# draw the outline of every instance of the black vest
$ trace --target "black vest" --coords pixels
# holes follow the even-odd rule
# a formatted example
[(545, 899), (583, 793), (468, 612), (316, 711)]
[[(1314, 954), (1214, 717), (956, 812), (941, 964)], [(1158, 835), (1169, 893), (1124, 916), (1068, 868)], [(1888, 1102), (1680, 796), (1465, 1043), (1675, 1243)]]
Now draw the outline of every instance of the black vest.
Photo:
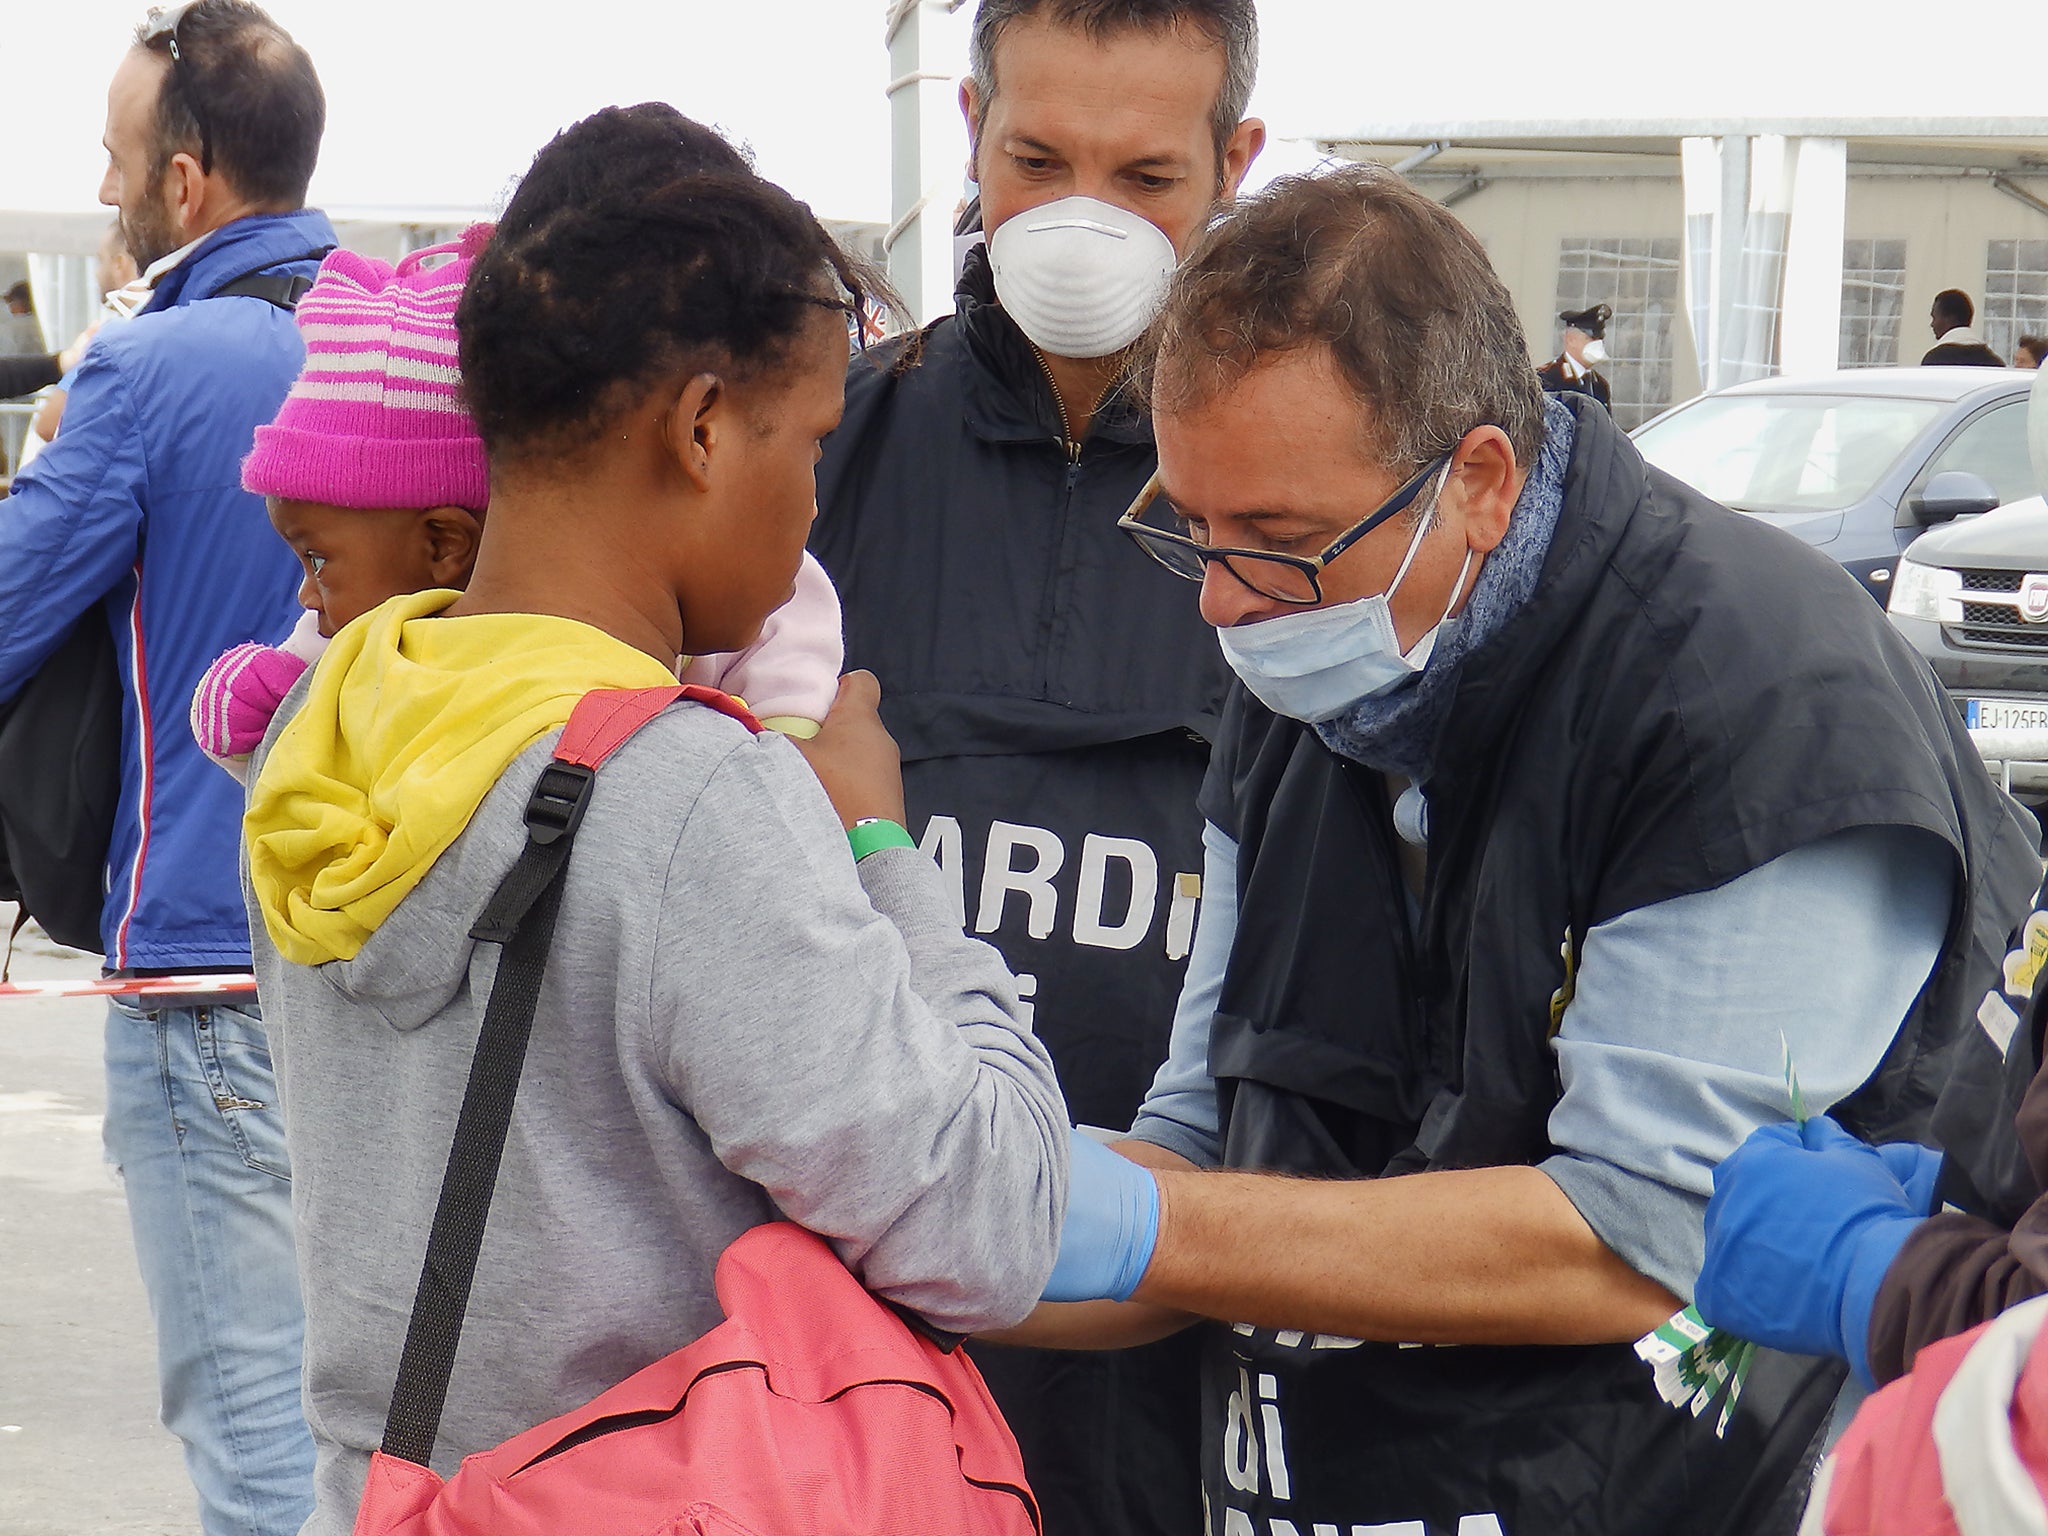
[(1197, 589), (1167, 577), (1114, 526), (1157, 465), (1148, 422), (1115, 400), (1102, 409), (1082, 444), (1070, 448), (1047, 377), (1027, 341), (993, 300), (984, 251), (974, 252), (954, 315), (929, 326), (913, 357), (852, 367), (845, 422), (826, 444), (813, 546), (844, 600), (848, 666), (872, 669), (882, 682), (882, 715), (902, 750), (912, 831), (960, 885), (965, 927), (995, 944), (1021, 977), (1077, 1120), (1113, 1127), (1128, 1125), (1164, 1052), (1191, 934), (1202, 866), (1198, 798), (1226, 678), (1214, 637), (1197, 612)]
[[(1791, 537), (1713, 505), (1644, 465), (1604, 411), (1583, 400), (1563, 512), (1536, 596), (1466, 661), (1429, 781), (1429, 866), (1418, 917), (1410, 918), (1384, 781), (1237, 693), (1225, 717), (1204, 810), (1239, 842), (1240, 917), (1210, 1045), (1230, 1166), (1343, 1177), (1539, 1162), (1551, 1152), (1546, 1123), (1560, 1095), (1552, 1044), (1587, 932), (1606, 918), (1725, 882), (1829, 833), (1867, 824), (1918, 828), (1952, 848), (1964, 873), (1944, 955), (1879, 1072), (1836, 1113), (1874, 1140), (1922, 1134), (1950, 1058), (2039, 879), (2026, 818), (1987, 778), (1939, 685), (1852, 579)], [(1630, 1347), (1406, 1349), (1212, 1328), (1204, 1435), (1213, 1533), (1422, 1522), (1417, 1531), (1566, 1536), (1752, 1532), (1796, 1516), (1803, 1472), (1840, 1380), (1839, 1366), (1762, 1354), (1729, 1430), (1661, 1404)]]
[(2033, 1159), (2018, 1133), (2017, 1115), (2040, 1070), (2048, 1020), (2048, 885), (2044, 885), (2034, 909), (2013, 933), (2003, 968), (1979, 1005), (1976, 1022), (1958, 1048), (1956, 1065), (1935, 1110), (1931, 1141), (1945, 1153), (1936, 1209), (1951, 1206), (2012, 1229), (2044, 1192)]
[[(1072, 449), (1042, 367), (1014, 323), (995, 305), (984, 251), (972, 254), (955, 314), (928, 327), (915, 354), (856, 361), (848, 379), (846, 419), (825, 445), (813, 548), (843, 596), (848, 665), (873, 670), (882, 682), (882, 715), (902, 750), (910, 828), (960, 888), (965, 929), (997, 945), (1025, 991), (1077, 1122), (1128, 1126), (1165, 1051), (1199, 901), (1202, 858), (1197, 802), (1223, 692), (1224, 667), (1191, 585), (1168, 578), (1114, 526), (1157, 466), (1148, 422), (1113, 400)], [(1196, 1341), (1185, 1337), (1143, 1350), (1083, 1355), (988, 1349), (977, 1356), (1021, 1443), (1051, 1531), (1061, 1536), (1180, 1536), (1198, 1523)]]

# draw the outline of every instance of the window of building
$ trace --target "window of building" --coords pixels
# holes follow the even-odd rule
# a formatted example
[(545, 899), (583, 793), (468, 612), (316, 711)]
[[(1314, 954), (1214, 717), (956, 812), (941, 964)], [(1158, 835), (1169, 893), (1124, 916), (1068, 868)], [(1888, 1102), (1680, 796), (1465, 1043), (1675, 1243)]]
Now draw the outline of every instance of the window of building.
[(1976, 326), (1992, 350), (2010, 362), (2020, 335), (2048, 335), (2048, 239), (2009, 239), (1989, 241), (1987, 250), (1985, 295)]
[(1891, 366), (1899, 361), (1898, 344), (1904, 308), (1906, 243), (1904, 239), (1845, 239), (1844, 250), (1839, 355), (1839, 366), (1845, 368)]
[[(1681, 240), (1676, 237), (1567, 238), (1560, 242), (1556, 311), (1579, 311), (1603, 301), (1614, 310), (1604, 337), (1609, 359), (1598, 368), (1611, 385), (1613, 418), (1627, 431), (1673, 403), (1673, 324), (1680, 305)], [(1553, 326), (1549, 357), (1562, 352), (1562, 326)]]

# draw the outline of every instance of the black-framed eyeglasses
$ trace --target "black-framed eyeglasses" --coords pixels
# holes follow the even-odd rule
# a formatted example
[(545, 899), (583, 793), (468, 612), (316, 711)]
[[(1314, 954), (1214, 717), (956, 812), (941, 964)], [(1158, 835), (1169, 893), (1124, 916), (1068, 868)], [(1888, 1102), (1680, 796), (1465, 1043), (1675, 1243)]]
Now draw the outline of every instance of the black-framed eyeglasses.
[(153, 6), (147, 14), (139, 39), (146, 47), (166, 38), (174, 78), (181, 96), (199, 129), (202, 170), (210, 175), (212, 169), (210, 125), (196, 88), (193, 70), (181, 45), (179, 29), (196, 0), (185, 0), (181, 4)]
[[(1453, 453), (1448, 451), (1434, 459), (1375, 510), (1346, 530), (1315, 556), (1300, 556), (1271, 551), (1209, 545), (1146, 518), (1169, 518), (1185, 527), (1188, 520), (1161, 493), (1157, 475), (1150, 479), (1117, 524), (1146, 553), (1174, 575), (1193, 581), (1203, 581), (1208, 565), (1220, 563), (1243, 584), (1259, 595), (1291, 605), (1310, 606), (1323, 602), (1320, 572), (1358, 541), (1414, 503), (1435, 476), (1447, 479)], [(1442, 494), (1440, 478), (1435, 493)]]

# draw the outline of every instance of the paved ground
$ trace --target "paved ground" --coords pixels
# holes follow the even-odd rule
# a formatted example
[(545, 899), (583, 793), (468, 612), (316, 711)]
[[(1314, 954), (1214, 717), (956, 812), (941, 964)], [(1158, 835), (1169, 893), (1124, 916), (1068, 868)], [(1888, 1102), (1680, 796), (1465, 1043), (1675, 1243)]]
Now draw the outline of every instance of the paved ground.
[[(0, 1536), (197, 1536), (197, 1520), (175, 1440), (157, 1424), (151, 1324), (135, 1266), (122, 1190), (100, 1157), (102, 1004), (87, 999), (0, 1003)], [(13, 965), (16, 979), (94, 975), (98, 960), (56, 950), (29, 929)], [(0, 903), (0, 935), (13, 923), (13, 907)]]

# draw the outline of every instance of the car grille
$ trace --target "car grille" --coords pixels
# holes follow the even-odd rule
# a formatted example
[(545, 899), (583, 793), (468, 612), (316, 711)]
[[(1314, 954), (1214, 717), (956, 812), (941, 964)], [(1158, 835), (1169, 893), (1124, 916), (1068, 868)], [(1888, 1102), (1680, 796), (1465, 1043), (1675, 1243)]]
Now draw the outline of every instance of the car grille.
[(2048, 624), (2030, 624), (2021, 619), (2015, 597), (2025, 578), (2025, 572), (1997, 569), (1962, 569), (1962, 626), (1944, 626), (1944, 634), (1952, 644), (1969, 648), (2048, 653)]
[(2030, 632), (2004, 628), (1980, 628), (1967, 626), (1960, 629), (1950, 628), (1946, 633), (1961, 643), (1980, 648), (2037, 651), (2048, 651), (2048, 630), (2037, 629)]

